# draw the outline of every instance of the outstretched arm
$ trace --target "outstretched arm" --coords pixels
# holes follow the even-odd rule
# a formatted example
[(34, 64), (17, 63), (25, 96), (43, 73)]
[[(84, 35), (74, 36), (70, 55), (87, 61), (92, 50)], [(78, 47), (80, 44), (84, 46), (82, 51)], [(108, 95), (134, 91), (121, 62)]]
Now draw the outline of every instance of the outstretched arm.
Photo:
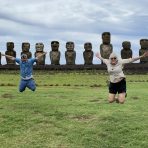
[(105, 59), (101, 57), (100, 53), (97, 52), (96, 55), (96, 57), (103, 61)]
[(148, 56), (148, 52), (145, 52), (144, 54), (138, 57), (135, 57), (127, 59), (122, 59), (122, 64), (125, 64), (134, 62), (140, 59)]
[(132, 60), (133, 62), (138, 60), (144, 57), (147, 57), (148, 55), (148, 51), (146, 52), (142, 55), (141, 56), (132, 58)]
[(108, 61), (108, 59), (103, 59), (105, 58), (101, 57), (100, 53), (96, 53), (96, 57), (100, 59), (102, 61), (104, 62), (102, 63), (108, 64), (109, 59)]
[(47, 52), (44, 52), (44, 53), (37, 56), (36, 59), (39, 59), (43, 56), (47, 54)]
[(1, 53), (1, 55), (6, 57), (7, 58), (11, 60), (15, 60), (15, 57), (8, 55), (4, 55), (6, 54)]

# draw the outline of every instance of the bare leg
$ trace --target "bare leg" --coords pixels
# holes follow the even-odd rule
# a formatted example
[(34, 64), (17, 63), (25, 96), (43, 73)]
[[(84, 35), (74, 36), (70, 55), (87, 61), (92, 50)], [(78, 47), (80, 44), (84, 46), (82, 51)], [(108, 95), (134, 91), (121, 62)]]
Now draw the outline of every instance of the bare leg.
[(113, 94), (109, 93), (109, 95), (108, 99), (109, 103), (113, 103), (115, 100), (115, 95), (117, 94)]
[(119, 103), (123, 104), (125, 101), (125, 97), (126, 93), (124, 92), (119, 94), (118, 95), (118, 99)]

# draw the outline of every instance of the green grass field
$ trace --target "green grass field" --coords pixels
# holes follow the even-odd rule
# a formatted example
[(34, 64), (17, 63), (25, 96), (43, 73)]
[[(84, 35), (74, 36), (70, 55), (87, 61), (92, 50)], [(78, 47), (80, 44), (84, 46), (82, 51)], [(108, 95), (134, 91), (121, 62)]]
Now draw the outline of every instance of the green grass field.
[(107, 100), (108, 92), (106, 81), (108, 77), (107, 73), (95, 71), (65, 72), (54, 71), (50, 72), (34, 71), (34, 76), (37, 86), (36, 92), (32, 92), (27, 89), (24, 93), (19, 93), (18, 89), (19, 79), (19, 71), (0, 71), (0, 148), (148, 148), (148, 80), (148, 75), (127, 75), (127, 90), (128, 95), (125, 104), (116, 104), (118, 103), (109, 104)]

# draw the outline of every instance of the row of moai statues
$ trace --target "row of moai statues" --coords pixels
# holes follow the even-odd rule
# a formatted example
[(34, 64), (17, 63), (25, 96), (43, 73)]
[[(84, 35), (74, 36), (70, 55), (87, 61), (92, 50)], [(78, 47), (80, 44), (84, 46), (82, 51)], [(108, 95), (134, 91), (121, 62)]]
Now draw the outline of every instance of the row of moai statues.
[[(102, 43), (100, 46), (100, 53), (102, 57), (108, 59), (110, 55), (113, 51), (113, 47), (111, 43), (111, 36), (110, 32), (103, 32), (102, 35)], [(74, 42), (69, 41), (69, 42), (66, 43), (66, 49), (65, 53), (66, 65), (75, 65), (76, 55), (76, 51), (74, 50), (75, 46)], [(51, 62), (51, 65), (60, 65), (60, 60), (61, 54), (59, 50), (59, 42), (57, 41), (52, 41), (51, 44), (51, 49), (52, 49), (49, 54)], [(90, 42), (86, 42), (84, 45), (84, 49), (85, 49), (83, 53), (84, 63), (86, 65), (91, 65), (93, 64), (92, 60), (93, 61), (94, 52), (92, 50), (92, 45)], [(133, 53), (132, 54), (131, 43), (128, 41), (123, 41), (122, 44), (123, 49), (121, 49), (121, 58), (125, 59), (130, 58), (132, 57)], [(16, 52), (14, 49), (14, 43), (12, 42), (7, 42), (7, 49), (5, 53), (5, 54), (10, 55), (14, 57), (16, 57)], [(141, 49), (139, 51), (139, 55), (141, 55), (147, 51), (148, 51), (148, 39), (141, 39), (140, 42)], [(30, 50), (30, 43), (26, 42), (25, 42), (23, 43), (22, 44), (22, 50), (21, 54), (25, 53), (26, 55), (27, 53), (28, 58), (31, 58), (32, 57), (32, 53), (28, 50)], [(36, 51), (34, 55), (35, 55), (35, 57), (43, 53), (44, 53), (44, 44), (42, 43), (36, 43), (35, 47)], [(45, 65), (45, 60), (46, 56), (43, 56), (42, 58), (38, 60), (37, 65)], [(148, 57), (146, 57), (140, 59), (140, 63), (148, 63)], [(6, 59), (7, 64), (15, 64), (15, 62), (7, 58)], [(1, 63), (1, 54), (0, 56), (0, 65)]]
[[(102, 39), (103, 43), (100, 46), (100, 53), (103, 58), (108, 59), (110, 55), (113, 51), (113, 47), (111, 43), (110, 44), (111, 40), (111, 36), (110, 32), (106, 32), (102, 33)], [(130, 41), (126, 41), (122, 42), (122, 45), (123, 49), (121, 49), (121, 58), (124, 59), (132, 58), (133, 54), (131, 47), (131, 45)], [(140, 45), (141, 47), (139, 51), (139, 56), (140, 56), (146, 52), (147, 50), (148, 52), (148, 39), (141, 39), (140, 41)], [(148, 63), (148, 57), (145, 57), (140, 59), (140, 63)]]
[[(113, 51), (113, 47), (111, 43), (110, 44), (111, 40), (111, 37), (110, 32), (106, 32), (102, 33), (102, 40), (103, 42), (100, 46), (100, 53), (103, 58), (108, 59), (110, 55)], [(132, 51), (131, 47), (131, 43), (129, 41), (125, 41), (121, 43), (123, 44), (122, 45), (123, 49), (121, 49), (121, 58), (124, 59), (131, 58), (133, 54)], [(142, 54), (143, 48), (143, 41), (145, 41), (145, 39), (141, 39), (144, 40), (139, 44), (141, 45), (140, 54)]]
[[(59, 50), (59, 42), (57, 41), (52, 41), (51, 43), (51, 47), (52, 49), (49, 54), (51, 62), (51, 65), (60, 65), (60, 58), (61, 54)], [(66, 48), (67, 50), (65, 52), (66, 65), (75, 65), (76, 55), (76, 51), (74, 49), (74, 42), (69, 41), (69, 42), (66, 43)], [(92, 64), (94, 52), (92, 50), (92, 44), (90, 42), (86, 42), (84, 45), (85, 52), (84, 50), (83, 54), (85, 63), (83, 64), (89, 65), (93, 64), (93, 62)], [(7, 49), (5, 53), (6, 55), (10, 55), (11, 56), (16, 57), (16, 51), (14, 49), (14, 43), (12, 42), (7, 42)], [(32, 57), (32, 53), (29, 51), (30, 47), (30, 43), (26, 42), (25, 42), (23, 43), (22, 44), (22, 50), (21, 54), (27, 54), (27, 57), (30, 58)], [(36, 48), (35, 57), (43, 53), (44, 53), (44, 44), (42, 43), (36, 43), (35, 48)], [(45, 65), (45, 60), (46, 56), (45, 55), (37, 61), (37, 65)], [(6, 58), (6, 61), (8, 65), (14, 65), (15, 63), (16, 62), (10, 59)]]

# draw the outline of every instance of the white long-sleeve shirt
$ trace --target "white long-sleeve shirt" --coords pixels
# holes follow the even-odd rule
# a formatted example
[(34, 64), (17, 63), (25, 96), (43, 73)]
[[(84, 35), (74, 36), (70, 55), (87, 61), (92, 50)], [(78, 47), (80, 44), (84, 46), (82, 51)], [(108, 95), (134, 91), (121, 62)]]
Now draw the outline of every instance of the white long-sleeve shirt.
[(125, 78), (125, 76), (123, 72), (123, 68), (124, 64), (130, 63), (134, 61), (134, 59), (130, 58), (128, 59), (118, 59), (118, 61), (116, 65), (113, 65), (111, 64), (109, 59), (102, 59), (102, 60), (107, 66), (107, 70), (109, 74), (110, 80), (110, 82), (115, 83), (119, 82), (122, 78)]

